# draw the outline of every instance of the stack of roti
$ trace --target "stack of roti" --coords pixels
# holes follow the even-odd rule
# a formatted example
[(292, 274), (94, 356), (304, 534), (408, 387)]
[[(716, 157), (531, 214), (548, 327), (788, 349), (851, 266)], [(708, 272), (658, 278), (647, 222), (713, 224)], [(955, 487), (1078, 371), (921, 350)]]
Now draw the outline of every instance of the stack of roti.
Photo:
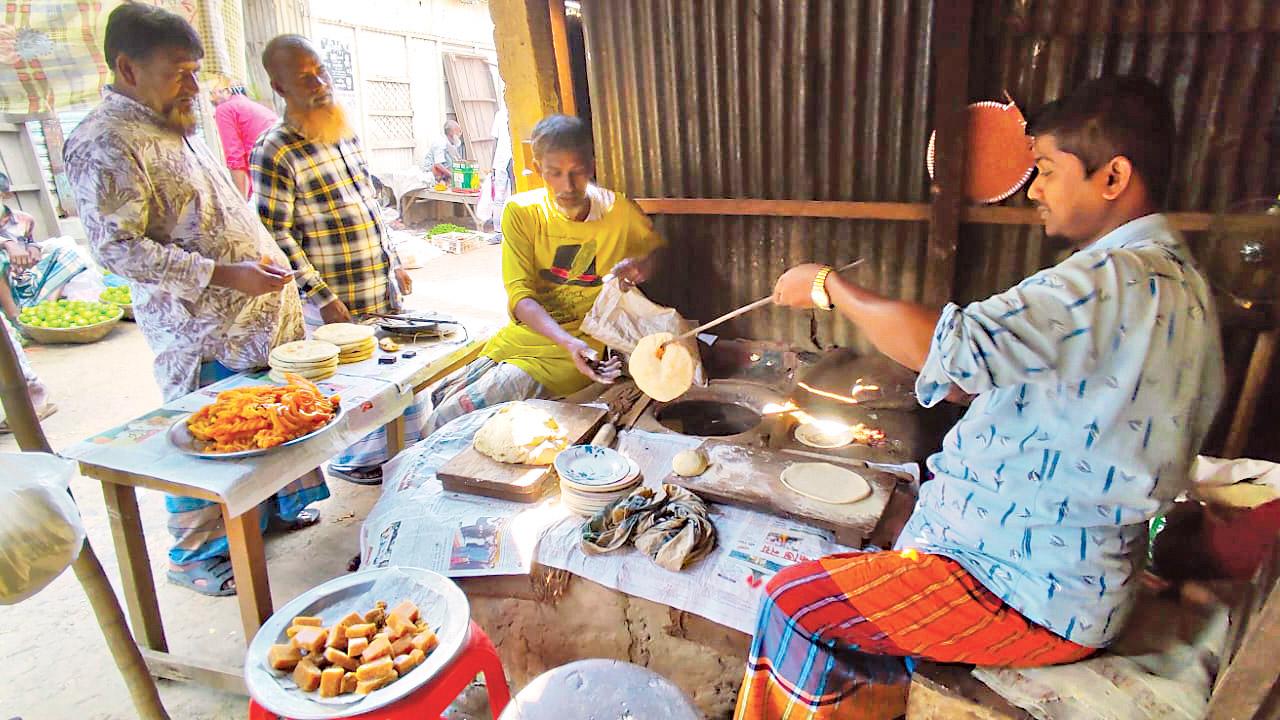
[(368, 359), (373, 356), (376, 345), (374, 337), (375, 332), (373, 327), (349, 323), (333, 323), (319, 327), (313, 334), (314, 339), (336, 345), (339, 349), (338, 363), (343, 364), (359, 362)]
[(309, 380), (316, 381), (328, 378), (335, 374), (339, 361), (339, 347), (333, 343), (314, 340), (300, 340), (279, 346), (272, 350), (269, 356), (270, 378), (276, 382), (287, 383), (284, 373), (293, 373)]

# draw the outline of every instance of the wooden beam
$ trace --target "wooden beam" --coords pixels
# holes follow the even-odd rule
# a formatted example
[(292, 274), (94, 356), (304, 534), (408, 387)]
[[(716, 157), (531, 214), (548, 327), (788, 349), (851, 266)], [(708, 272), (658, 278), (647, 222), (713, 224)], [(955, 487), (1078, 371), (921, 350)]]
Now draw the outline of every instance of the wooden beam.
[(531, 156), (523, 148), (537, 122), (547, 115), (562, 112), (564, 105), (558, 82), (549, 0), (489, 0), (488, 5), (494, 25), (494, 40), (500, 74), (504, 82), (505, 103), (508, 109), (517, 191), (525, 191), (541, 185), (541, 179), (534, 172)]
[(1280, 330), (1273, 329), (1262, 332), (1258, 335), (1222, 454), (1227, 458), (1239, 458), (1244, 451), (1262, 393), (1270, 375), (1277, 348), (1277, 342), (1280, 338)]
[(123, 586), (123, 592), (131, 621), (133, 633), (139, 645), (145, 648), (161, 652), (167, 651), (167, 644), (147, 548), (134, 486), (102, 481), (107, 514), (117, 554), (117, 560)]
[(566, 23), (564, 0), (549, 0), (551, 38), (554, 51), (559, 94), (561, 99), (562, 113), (569, 115), (576, 115), (576, 106)]
[(934, 75), (933, 92), (935, 104), (933, 115), (936, 156), (934, 180), (930, 188), (932, 198), (921, 301), (930, 305), (941, 305), (952, 297), (955, 284), (958, 237), (964, 198), (965, 161), (968, 119), (968, 85), (973, 14), (973, 0), (950, 0), (936, 5), (932, 36)]
[[(932, 205), (924, 203), (890, 202), (776, 200), (733, 198), (640, 198), (635, 201), (646, 213), (660, 215), (712, 215), (735, 216), (804, 217), (901, 221), (929, 221)], [(1035, 209), (1027, 207), (985, 206), (963, 206), (960, 211), (960, 223), (1037, 226), (1041, 224)], [(1216, 216), (1212, 213), (1182, 212), (1165, 214), (1173, 227), (1183, 231), (1203, 231), (1209, 229)], [(1275, 220), (1255, 215), (1226, 215), (1224, 221), (1239, 229), (1255, 229), (1271, 227)]]
[(177, 656), (144, 648), (141, 652), (152, 675), (156, 677), (182, 682), (189, 682), (243, 696), (249, 696), (245, 682), (243, 667), (224, 666), (193, 658)]

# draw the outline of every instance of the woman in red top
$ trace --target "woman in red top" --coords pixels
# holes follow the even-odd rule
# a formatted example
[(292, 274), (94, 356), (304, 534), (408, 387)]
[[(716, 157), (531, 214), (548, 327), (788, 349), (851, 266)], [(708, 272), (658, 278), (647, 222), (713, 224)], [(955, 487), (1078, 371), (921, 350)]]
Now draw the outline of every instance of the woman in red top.
[(215, 118), (224, 151), (226, 162), (236, 185), (247, 198), (250, 190), (248, 159), (253, 147), (260, 136), (267, 130), (279, 122), (279, 118), (273, 111), (249, 98), (243, 86), (238, 84), (230, 84), (211, 91), (211, 99), (215, 106)]

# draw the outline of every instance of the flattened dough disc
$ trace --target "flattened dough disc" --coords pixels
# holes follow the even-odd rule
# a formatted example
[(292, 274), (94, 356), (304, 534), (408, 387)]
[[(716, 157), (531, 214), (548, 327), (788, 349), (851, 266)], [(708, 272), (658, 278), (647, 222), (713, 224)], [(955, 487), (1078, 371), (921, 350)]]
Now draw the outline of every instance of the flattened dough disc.
[(661, 332), (646, 336), (639, 341), (629, 360), (629, 372), (639, 388), (653, 399), (662, 402), (673, 400), (686, 392), (692, 384), (696, 366), (695, 360), (684, 343), (673, 343), (663, 348), (662, 357), (658, 357), (658, 350), (661, 345), (674, 337), (671, 333)]
[(872, 490), (868, 482), (858, 473), (830, 463), (796, 463), (787, 467), (781, 474), (780, 479), (786, 487), (806, 497), (823, 502), (834, 504), (845, 504), (859, 501), (869, 496)]

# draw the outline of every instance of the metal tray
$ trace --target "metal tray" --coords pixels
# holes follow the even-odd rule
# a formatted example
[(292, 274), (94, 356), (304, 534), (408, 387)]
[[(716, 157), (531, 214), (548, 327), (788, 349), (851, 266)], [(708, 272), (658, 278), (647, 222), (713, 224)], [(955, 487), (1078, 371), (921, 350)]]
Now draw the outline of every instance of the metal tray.
[(376, 319), (375, 326), (387, 334), (415, 337), (444, 337), (464, 329), (464, 325), (450, 316), (437, 313), (422, 312), (395, 316), (380, 317)]
[(166, 434), (169, 443), (184, 454), (206, 459), (227, 460), (263, 455), (278, 449), (301, 443), (326, 431), (335, 426), (343, 417), (346, 411), (346, 403), (339, 405), (337, 413), (326, 425), (311, 432), (273, 447), (221, 453), (205, 451), (201, 446), (202, 442), (191, 436), (186, 424), (190, 414), (181, 417), (171, 425)]
[[(469, 602), (457, 584), (437, 573), (415, 567), (371, 568), (336, 578), (309, 590), (277, 610), (258, 631), (247, 650), (244, 668), (246, 684), (252, 698), (269, 711), (296, 720), (327, 720), (361, 715), (395, 702), (430, 680), (454, 659), (468, 639), (470, 626)], [(297, 615), (320, 616), (328, 626), (348, 612), (350, 604), (370, 592), (377, 582), (398, 571), (420, 585), (425, 597), (417, 603), (422, 616), (437, 633), (439, 644), (423, 663), (392, 683), (354, 702), (321, 701), (315, 692), (300, 698), (299, 691), (283, 688), (265, 662), (271, 645), (288, 642), (286, 630)], [(403, 597), (368, 598), (366, 610), (379, 598), (394, 607)]]

